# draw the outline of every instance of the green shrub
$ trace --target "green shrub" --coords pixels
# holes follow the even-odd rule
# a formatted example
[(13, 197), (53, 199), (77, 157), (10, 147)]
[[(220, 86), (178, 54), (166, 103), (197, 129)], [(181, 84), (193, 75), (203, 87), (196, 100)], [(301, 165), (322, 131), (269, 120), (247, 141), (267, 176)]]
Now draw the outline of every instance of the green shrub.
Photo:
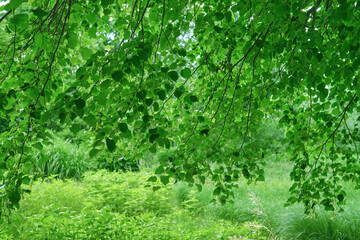
[[(93, 202), (98, 206), (104, 207), (108, 206), (114, 211), (131, 216), (137, 215), (144, 212), (155, 212), (160, 215), (171, 212), (172, 205), (169, 200), (171, 192), (170, 191), (170, 187), (162, 187), (162, 183), (152, 183), (147, 181), (152, 174), (141, 172), (142, 173), (127, 172), (123, 173), (113, 172), (110, 173), (103, 170), (96, 172), (89, 172), (84, 175), (83, 183), (89, 186), (86, 190), (86, 194), (93, 199)], [(155, 188), (160, 188), (156, 191), (152, 190)]]
[(79, 213), (86, 205), (88, 201), (90, 201), (84, 193), (84, 189), (81, 183), (75, 182), (72, 180), (68, 180), (64, 181), (50, 178), (43, 182), (37, 181), (34, 183), (31, 189), (31, 194), (26, 194), (23, 199), (20, 203), (20, 207), (21, 211), (28, 216), (37, 214), (42, 211), (60, 212), (65, 211), (73, 211)]
[(60, 138), (56, 137), (54, 140), (53, 145), (46, 146), (40, 151), (35, 152), (33, 157), (35, 164), (40, 167), (41, 173), (37, 172), (36, 168), (33, 169), (33, 174), (38, 175), (44, 174), (45, 176), (56, 175), (61, 179), (70, 178), (80, 180), (82, 175), (87, 171), (94, 169), (94, 164), (88, 156), (88, 152), (85, 148), (80, 145), (79, 146), (72, 143), (68, 140), (64, 140)]
[[(11, 214), (9, 221), (3, 218), (0, 227), (1, 239), (37, 239), (41, 240), (48, 239), (149, 239), (229, 239), (229, 237), (255, 239), (266, 239), (267, 233), (262, 226), (256, 223), (240, 225), (224, 220), (219, 220), (213, 217), (201, 218), (198, 214), (198, 202), (195, 197), (196, 193), (190, 190), (188, 195), (179, 208), (174, 204), (172, 195), (173, 185), (169, 184), (165, 187), (161, 187), (161, 183), (146, 181), (152, 174), (140, 172), (110, 173), (103, 170), (97, 172), (90, 172), (85, 174), (83, 184), (72, 180), (64, 181), (55, 178), (44, 182), (35, 182), (32, 187), (32, 192), (21, 200), (19, 209)], [(152, 190), (159, 187), (157, 191)]]
[[(228, 239), (231, 237), (244, 239), (267, 239), (266, 233), (261, 226), (253, 223), (245, 225), (237, 225), (223, 220), (217, 221), (213, 219), (205, 219), (195, 218), (185, 210), (174, 211), (173, 213), (160, 217), (153, 213), (146, 213), (133, 217), (110, 211), (106, 208), (98, 210), (91, 210), (87, 209), (83, 210), (81, 214), (75, 214), (69, 211), (57, 213), (44, 211), (39, 214), (28, 217), (23, 223), (17, 234), (11, 235), (17, 239), (50, 239), (54, 240), (61, 239), (128, 239), (198, 239)], [(10, 238), (9, 232), (4, 232)]]
[(134, 159), (127, 159), (123, 157), (118, 157), (118, 156), (114, 154), (104, 153), (101, 153), (97, 154), (96, 159), (95, 161), (97, 166), (96, 168), (99, 169), (104, 169), (110, 171), (110, 172), (115, 171), (132, 171), (136, 172), (140, 170), (139, 165), (139, 163)]

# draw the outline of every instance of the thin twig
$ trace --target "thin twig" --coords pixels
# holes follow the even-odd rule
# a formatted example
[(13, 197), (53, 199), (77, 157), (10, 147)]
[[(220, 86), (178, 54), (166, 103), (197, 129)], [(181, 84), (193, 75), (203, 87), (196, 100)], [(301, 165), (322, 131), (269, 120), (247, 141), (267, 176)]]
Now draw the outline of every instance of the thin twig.
[(0, 24), (12, 11), (13, 10), (9, 10), (6, 14), (5, 12), (5, 16), (4, 14), (0, 19)]
[(158, 50), (161, 37), (162, 31), (163, 33), (163, 28), (165, 13), (165, 6), (166, 0), (164, 0), (163, 3), (163, 12), (161, 24), (161, 28), (158, 39), (156, 46), (157, 46), (156, 49), (154, 59), (154, 64), (156, 64), (156, 55)]
[(251, 87), (250, 96), (250, 100), (248, 112), (247, 119), (247, 125), (243, 140), (241, 145), (239, 149), (239, 153), (242, 150), (245, 142), (246, 138), (249, 128), (250, 115), (252, 102), (252, 96), (253, 90)]
[(356, 97), (356, 94), (354, 94), (352, 98), (349, 102), (345, 108), (342, 113), (342, 116), (337, 126), (334, 130), (321, 146), (318, 148), (321, 148), (317, 158), (316, 159), (314, 163), (309, 170), (307, 174), (308, 175), (315, 166), (316, 169), (316, 165), (323, 151), (325, 146), (332, 137), (336, 132), (339, 128), (342, 122), (345, 118), (346, 113), (348, 108)]
[(356, 142), (353, 136), (352, 135), (350, 130), (346, 121), (346, 118), (344, 118), (344, 123), (347, 129), (352, 140), (354, 144), (356, 153), (357, 154), (357, 158), (359, 161), (359, 153), (357, 147)]
[(69, 5), (67, 14), (65, 17), (64, 23), (55, 49), (50, 62), (49, 67), (49, 68), (46, 80), (41, 91), (38, 95), (36, 100), (29, 113), (27, 131), (26, 135), (21, 147), (21, 154), (17, 165), (17, 169), (19, 169), (24, 153), (24, 148), (28, 138), (30, 134), (31, 122), (31, 115), (40, 99), (41, 93), (45, 90), (46, 86), (50, 79), (51, 74), (52, 66), (55, 60), (55, 56), (57, 52), (60, 45), (61, 39), (64, 33), (65, 28), (68, 18), (69, 20), (70, 15), (71, 5), (71, 1), (68, 2)]

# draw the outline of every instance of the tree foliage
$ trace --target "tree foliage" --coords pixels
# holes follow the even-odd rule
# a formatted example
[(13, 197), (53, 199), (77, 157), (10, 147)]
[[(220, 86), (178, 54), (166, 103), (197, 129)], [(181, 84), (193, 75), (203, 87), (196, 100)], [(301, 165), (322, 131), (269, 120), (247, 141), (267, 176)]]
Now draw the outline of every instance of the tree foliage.
[(160, 155), (160, 165), (156, 171), (162, 182), (167, 183), (171, 177), (201, 187), (207, 178), (216, 183), (215, 194), (222, 203), (232, 198), (232, 189), (241, 175), (250, 181), (264, 181), (264, 143), (252, 137), (269, 116), (275, 116), (286, 131), (286, 151), (295, 165), (290, 177), (294, 180), (288, 203), (302, 202), (308, 211), (321, 204), (328, 210), (340, 209), (346, 197), (340, 182), (353, 181), (358, 186), (360, 182), (360, 164), (357, 150), (360, 136), (357, 123), (348, 123), (349, 116), (360, 111), (358, 71), (360, 64), (360, 23), (360, 5), (357, 1), (305, 0), (232, 1), (164, 0), (107, 0), (95, 1), (57, 0), (11, 0), (1, 8), (0, 29), (0, 118), (6, 127), (0, 134), (0, 177), (3, 191), (2, 206), (16, 205), (20, 199), (21, 185), (29, 181), (25, 171), (32, 165), (30, 150), (51, 143), (50, 129), (53, 123), (66, 123), (74, 134), (81, 129), (74, 119), (81, 119), (86, 125), (93, 148), (90, 154), (93, 158), (99, 151), (122, 151), (124, 155), (141, 159), (147, 151)]

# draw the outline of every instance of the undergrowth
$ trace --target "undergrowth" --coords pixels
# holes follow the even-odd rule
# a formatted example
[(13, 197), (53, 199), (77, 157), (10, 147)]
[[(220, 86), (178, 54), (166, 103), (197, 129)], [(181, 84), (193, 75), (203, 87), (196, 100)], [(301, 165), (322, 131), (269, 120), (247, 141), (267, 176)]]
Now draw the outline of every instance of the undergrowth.
[(360, 239), (360, 208), (358, 204), (359, 194), (349, 184), (345, 186), (348, 193), (346, 201), (345, 212), (336, 215), (319, 210), (316, 216), (304, 215), (302, 205), (283, 206), (289, 196), (288, 190), (292, 184), (289, 177), (292, 165), (274, 154), (268, 159), (265, 171), (266, 182), (248, 185), (240, 179), (239, 188), (235, 189), (235, 204), (212, 204), (214, 186), (209, 183), (203, 186), (202, 192), (181, 182), (164, 186), (159, 182), (152, 183), (146, 180), (151, 176), (149, 169), (138, 172), (110, 172), (103, 170), (92, 172), (88, 170), (98, 169), (99, 159), (89, 159), (86, 148), (79, 144), (77, 145), (68, 140), (55, 138), (54, 144), (43, 148), (35, 154), (35, 161), (48, 177), (43, 181), (33, 181), (31, 188), (31, 194), (25, 195), (18, 210), (12, 212), (9, 219), (1, 218), (0, 239), (230, 239)]
[(37, 181), (33, 183), (30, 194), (24, 196), (20, 203), (20, 208), (12, 213), (9, 219), (3, 218), (0, 229), (1, 239), (230, 239), (267, 239), (268, 233), (262, 225), (255, 221), (244, 224), (237, 224), (227, 220), (218, 218), (214, 216), (202, 217), (198, 207), (198, 201), (195, 196), (196, 192), (191, 191), (181, 203), (177, 204), (175, 200), (173, 184), (169, 184), (165, 187), (159, 182), (148, 182), (147, 180), (151, 175), (145, 172), (135, 173), (130, 172), (124, 173), (110, 172), (102, 171), (86, 173), (82, 182), (70, 180), (65, 181), (54, 178), (50, 178), (43, 182)]

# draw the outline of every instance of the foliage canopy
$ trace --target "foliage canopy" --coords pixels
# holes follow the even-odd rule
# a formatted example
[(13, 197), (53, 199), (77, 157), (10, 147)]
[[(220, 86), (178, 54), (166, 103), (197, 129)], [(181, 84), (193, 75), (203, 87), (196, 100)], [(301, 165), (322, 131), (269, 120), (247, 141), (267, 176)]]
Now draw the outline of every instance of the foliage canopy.
[(357, 1), (303, 0), (200, 1), (196, 0), (135, 0), (131, 1), (117, 0), (86, 1), (66, 0), (11, 0), (0, 8), (0, 120), (0, 178), (2, 182), (2, 206), (16, 205), (20, 198), (22, 184), (29, 182), (26, 172), (32, 165), (30, 151), (51, 143), (51, 129), (54, 124), (66, 123), (74, 134), (82, 130), (79, 120), (84, 123), (92, 143), (91, 157), (104, 150), (119, 151), (124, 155), (141, 159), (146, 152), (157, 153), (161, 162), (156, 172), (165, 185), (171, 177), (200, 187), (207, 177), (217, 184), (214, 193), (222, 203), (231, 199), (233, 188), (241, 175), (250, 181), (264, 181), (263, 165), (266, 145), (252, 136), (270, 116), (277, 119), (286, 132), (286, 137), (283, 141), (294, 165), (291, 177), (294, 181), (288, 203), (303, 202), (307, 212), (322, 204), (327, 210), (341, 209), (346, 195), (341, 186), (341, 181), (354, 181), (358, 187), (360, 180), (360, 165), (357, 147), (360, 137), (357, 119), (350, 124), (348, 119), (360, 111), (359, 99), (360, 33), (360, 5)]

